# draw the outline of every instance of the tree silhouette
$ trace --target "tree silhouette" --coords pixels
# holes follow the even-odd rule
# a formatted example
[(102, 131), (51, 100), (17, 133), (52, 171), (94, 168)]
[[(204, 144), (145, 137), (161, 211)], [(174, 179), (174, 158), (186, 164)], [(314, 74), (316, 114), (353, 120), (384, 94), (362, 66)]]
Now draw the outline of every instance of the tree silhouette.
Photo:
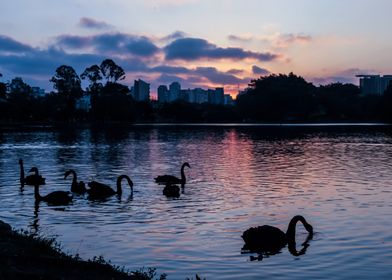
[(240, 114), (246, 119), (256, 120), (279, 121), (288, 121), (295, 120), (302, 121), (308, 119), (316, 109), (314, 97), (315, 87), (313, 84), (307, 82), (301, 77), (291, 73), (288, 75), (271, 75), (252, 80), (246, 93), (238, 97), (237, 104)]
[(122, 67), (118, 66), (113, 60), (109, 59), (105, 59), (101, 64), (100, 66), (101, 72), (103, 75), (107, 83), (109, 82), (113, 83), (117, 83), (120, 79), (121, 80), (125, 79), (125, 73)]
[(75, 70), (71, 66), (63, 65), (56, 69), (55, 74), (50, 80), (53, 84), (54, 88), (58, 90), (58, 95), (64, 99), (66, 106), (63, 110), (67, 119), (71, 117), (75, 112), (75, 108), (76, 100), (82, 96), (83, 92), (81, 86), (81, 81)]
[[(0, 83), (0, 98), (5, 99), (6, 97), (6, 93), (7, 87), (5, 83), (1, 82)], [(2, 73), (0, 73), (0, 77), (3, 77)]]

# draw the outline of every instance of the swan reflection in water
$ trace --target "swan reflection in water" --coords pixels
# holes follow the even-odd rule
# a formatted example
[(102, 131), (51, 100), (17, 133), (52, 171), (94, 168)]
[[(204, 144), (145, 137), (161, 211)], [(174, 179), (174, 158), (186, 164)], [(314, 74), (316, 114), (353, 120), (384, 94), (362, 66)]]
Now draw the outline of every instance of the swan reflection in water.
[[(268, 256), (278, 254), (282, 248), (288, 245), (289, 252), (294, 256), (299, 256), (305, 254), (307, 249), (309, 246), (309, 242), (313, 237), (313, 227), (307, 222), (303, 216), (297, 215), (292, 218), (285, 233), (278, 228), (272, 226), (266, 225), (250, 228), (243, 233), (242, 237), (245, 243), (241, 251), (243, 253), (257, 253), (258, 257), (251, 257), (250, 260), (262, 260), (264, 256)], [(299, 220), (308, 232), (307, 238), (302, 245), (302, 249), (298, 251), (296, 247), (296, 225)]]

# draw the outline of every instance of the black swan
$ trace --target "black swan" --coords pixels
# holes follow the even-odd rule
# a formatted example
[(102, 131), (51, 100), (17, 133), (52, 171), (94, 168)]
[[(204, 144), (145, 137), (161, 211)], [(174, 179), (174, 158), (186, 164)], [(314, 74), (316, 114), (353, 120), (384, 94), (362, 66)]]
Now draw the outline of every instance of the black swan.
[(188, 162), (186, 162), (182, 164), (181, 171), (181, 179), (172, 175), (162, 175), (155, 178), (155, 182), (159, 184), (181, 184), (183, 187), (186, 183), (186, 179), (184, 171), (185, 166), (186, 167), (190, 168), (190, 166)]
[(37, 168), (33, 168), (29, 171), (35, 173), (25, 177), (23, 161), (22, 159), (19, 159), (20, 171), (20, 182), (22, 186), (25, 185), (31, 185), (33, 186), (37, 184), (40, 185), (44, 185), (45, 183), (45, 178), (38, 174), (38, 170)]
[(65, 179), (70, 175), (72, 174), (73, 177), (71, 187), (71, 192), (77, 193), (78, 194), (82, 194), (86, 193), (87, 190), (83, 181), (77, 182), (77, 175), (75, 171), (71, 169), (65, 172), (64, 179)]
[(168, 183), (166, 183), (166, 185), (164, 189), (163, 190), (163, 195), (165, 195), (167, 197), (176, 197), (176, 198), (180, 197), (180, 187), (176, 185)]
[(131, 190), (131, 194), (133, 194), (133, 183), (131, 179), (126, 175), (120, 175), (117, 180), (117, 190), (115, 191), (109, 186), (105, 184), (104, 184), (94, 181), (88, 183), (89, 189), (87, 189), (87, 193), (89, 194), (89, 198), (92, 199), (102, 199), (115, 195), (115, 194), (120, 195), (122, 194), (122, 190), (121, 183), (123, 179), (126, 179), (129, 185)]
[(39, 186), (37, 183), (34, 187), (34, 193), (36, 202), (43, 201), (44, 201), (51, 205), (65, 205), (69, 204), (72, 200), (72, 198), (73, 198), (71, 193), (67, 191), (55, 191), (44, 196), (39, 195)]
[[(267, 225), (249, 228), (248, 230), (244, 231), (242, 237), (245, 242), (244, 250), (248, 250), (252, 252), (271, 254), (275, 254), (279, 252), (281, 248), (282, 248), (288, 244), (289, 246), (289, 250), (292, 254), (297, 256), (305, 253), (307, 246), (307, 242), (312, 239), (313, 235), (313, 227), (307, 222), (303, 216), (297, 215), (292, 218), (288, 226), (286, 233), (279, 229), (278, 228)], [(304, 248), (299, 252), (296, 251), (295, 235), (296, 231), (296, 225), (298, 221), (301, 221), (305, 228), (308, 232), (308, 237), (304, 244)]]

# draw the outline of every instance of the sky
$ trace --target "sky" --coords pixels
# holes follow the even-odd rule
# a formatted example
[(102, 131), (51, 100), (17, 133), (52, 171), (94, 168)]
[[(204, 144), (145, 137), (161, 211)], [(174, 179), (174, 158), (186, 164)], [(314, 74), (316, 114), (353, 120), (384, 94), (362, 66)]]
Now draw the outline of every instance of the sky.
[(71, 66), (80, 74), (89, 66), (100, 63), (106, 58), (111, 58), (126, 71), (126, 79), (121, 82), (131, 87), (135, 79), (143, 79), (151, 84), (151, 93), (161, 84), (169, 85), (173, 81), (179, 81), (183, 88), (205, 88), (224, 87), (226, 93), (235, 94), (246, 87), (251, 80), (265, 75), (292, 72), (302, 76), (316, 85), (334, 82), (358, 83), (355, 74), (392, 74), (392, 37), (390, 33), (392, 4), (390, 0), (177, 0), (68, 0), (64, 1), (42, 0), (2, 0), (0, 12), (0, 65), (1, 81), (9, 81), (15, 77), (22, 77), (29, 85), (42, 87), (49, 91), (54, 89), (49, 81), (56, 68), (64, 64)]

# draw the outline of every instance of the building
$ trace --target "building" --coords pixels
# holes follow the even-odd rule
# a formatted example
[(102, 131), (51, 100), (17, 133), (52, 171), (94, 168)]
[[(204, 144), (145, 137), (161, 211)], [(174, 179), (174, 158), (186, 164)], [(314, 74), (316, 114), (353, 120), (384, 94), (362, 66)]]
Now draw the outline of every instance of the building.
[(231, 106), (235, 105), (234, 104), (234, 101), (231, 95), (227, 94), (224, 94), (224, 105)]
[(150, 84), (147, 83), (140, 79), (134, 81), (134, 85), (131, 91), (131, 93), (133, 97), (136, 101), (149, 101), (150, 99)]
[(166, 85), (160, 85), (157, 90), (158, 98), (158, 102), (162, 103), (166, 103), (169, 102), (169, 91)]
[(45, 90), (39, 87), (31, 87), (32, 91), (32, 94), (35, 95), (33, 96), (37, 98), (40, 97), (44, 97), (45, 95)]
[(360, 84), (361, 94), (364, 95), (383, 95), (388, 86), (392, 80), (392, 75), (386, 75), (382, 76), (378, 75), (357, 75), (356, 77), (360, 78)]
[(172, 102), (178, 100), (180, 98), (181, 86), (178, 82), (172, 82), (169, 86), (168, 102)]
[(77, 100), (75, 105), (76, 109), (78, 109), (86, 112), (90, 111), (91, 107), (91, 98), (90, 94), (85, 94), (87, 95), (83, 95), (82, 97)]
[(222, 88), (216, 88), (215, 90), (209, 89), (208, 92), (208, 103), (218, 105), (223, 105), (224, 103), (224, 89)]

